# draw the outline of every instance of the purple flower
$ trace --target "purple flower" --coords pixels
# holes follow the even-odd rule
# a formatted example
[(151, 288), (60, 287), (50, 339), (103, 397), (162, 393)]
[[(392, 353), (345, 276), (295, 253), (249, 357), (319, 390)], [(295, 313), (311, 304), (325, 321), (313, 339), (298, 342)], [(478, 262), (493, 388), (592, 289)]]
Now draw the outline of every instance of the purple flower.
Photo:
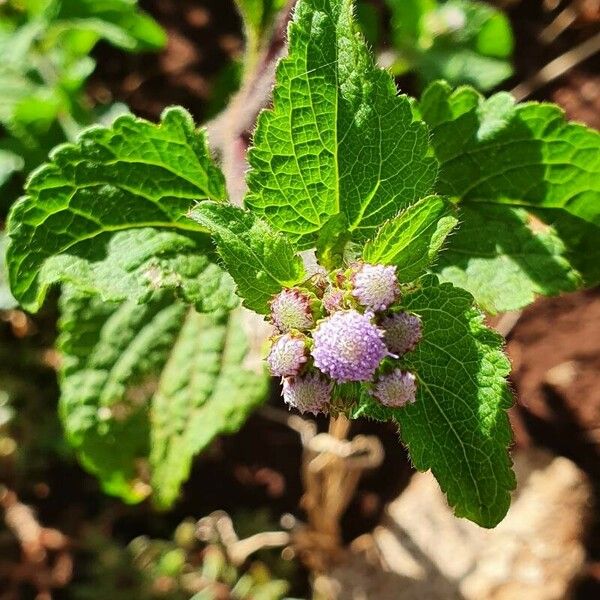
[(321, 322), (313, 333), (314, 344), (312, 352), (316, 367), (337, 382), (362, 381), (370, 380), (384, 357), (389, 354), (387, 349), (382, 339), (383, 331), (373, 324), (368, 315), (362, 315), (354, 310), (348, 310), (335, 313)]
[(331, 399), (332, 383), (328, 381), (321, 375), (317, 373), (309, 373), (302, 376), (286, 378), (283, 381), (283, 396), (284, 400), (290, 407), (294, 407), (302, 413), (309, 412), (315, 414), (319, 412), (327, 412), (328, 406)]
[(373, 311), (381, 311), (385, 310), (396, 301), (399, 296), (400, 292), (396, 274), (396, 267), (380, 265), (362, 264), (352, 278), (353, 288), (353, 294), (362, 306)]
[(417, 317), (406, 312), (401, 312), (386, 318), (382, 321), (382, 326), (385, 331), (385, 341), (388, 348), (392, 353), (401, 356), (414, 348), (421, 339), (422, 335), (421, 320)]
[(302, 330), (310, 329), (314, 324), (314, 319), (312, 313), (310, 302), (310, 296), (306, 293), (296, 288), (284, 289), (275, 296), (271, 302), (271, 319), (276, 328), (282, 333), (286, 333), (293, 329)]
[(402, 407), (409, 403), (414, 403), (416, 398), (416, 379), (413, 374), (399, 369), (396, 369), (389, 374), (381, 376), (376, 383), (371, 393), (380, 402), (387, 407), (396, 408)]
[(274, 343), (267, 358), (267, 362), (272, 375), (285, 377), (297, 375), (305, 362), (307, 361), (305, 342), (303, 338), (293, 336), (289, 334), (285, 334), (277, 339)]

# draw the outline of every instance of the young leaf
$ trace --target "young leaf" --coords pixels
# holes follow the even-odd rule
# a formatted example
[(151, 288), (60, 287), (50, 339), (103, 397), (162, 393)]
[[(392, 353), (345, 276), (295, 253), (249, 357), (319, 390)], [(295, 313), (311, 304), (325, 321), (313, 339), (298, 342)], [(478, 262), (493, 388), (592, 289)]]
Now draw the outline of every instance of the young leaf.
[(193, 456), (204, 449), (219, 434), (234, 433), (240, 428), (254, 408), (265, 400), (269, 380), (264, 372), (258, 374), (244, 367), (248, 346), (242, 322), (242, 314), (238, 311), (219, 318), (191, 313), (184, 324), (162, 373), (152, 405), (152, 419), (150, 464), (152, 468), (152, 486), (155, 491), (154, 500), (158, 507), (168, 508), (177, 497), (180, 486), (188, 477)]
[(420, 316), (423, 328), (423, 340), (404, 357), (403, 365), (418, 377), (417, 402), (400, 409), (383, 409), (364, 399), (353, 416), (371, 416), (378, 419), (393, 418), (399, 423), (401, 438), (408, 447), (413, 462), (419, 470), (431, 470), (458, 516), (467, 518), (485, 527), (494, 527), (506, 514), (515, 482), (507, 449), (511, 441), (511, 432), (506, 410), (512, 404), (506, 378), (510, 370), (510, 363), (503, 353), (501, 337), (483, 325), (483, 315), (473, 307), (473, 298), (469, 293), (446, 283), (439, 285), (435, 276), (425, 276), (421, 288), (403, 297), (403, 308)]
[(426, 127), (420, 122), (414, 121), (407, 97), (399, 96), (389, 74), (376, 68), (353, 20), (353, 4), (351, 0), (303, 0), (297, 7), (289, 31), (289, 55), (278, 67), (272, 110), (264, 112), (259, 119), (249, 157), (251, 168), (248, 177), (249, 192), (245, 203), (275, 228), (290, 235), (304, 249), (315, 243), (323, 226), (334, 216), (342, 214), (346, 222), (346, 230), (363, 239), (371, 236), (379, 225), (430, 192), (436, 176), (435, 162), (429, 154)]
[(577, 289), (581, 283), (581, 278), (568, 262), (564, 245), (552, 230), (536, 233), (527, 223), (527, 215), (524, 210), (489, 204), (464, 204), (461, 213), (461, 226), (452, 238), (448, 249), (442, 254), (435, 268), (442, 278), (471, 292), (476, 298), (481, 308), (490, 313), (494, 313), (518, 309), (532, 302), (537, 294), (550, 296)]
[(363, 252), (363, 259), (368, 262), (398, 266), (397, 275), (400, 282), (409, 283), (423, 275), (435, 260), (446, 238), (458, 222), (456, 212), (447, 200), (434, 196), (424, 199), (411, 206), (383, 225), (376, 237), (365, 245)]
[[(182, 303), (173, 301), (167, 293), (157, 293), (151, 301), (141, 306), (132, 301), (121, 303), (107, 303), (94, 296), (83, 295), (67, 284), (62, 295), (59, 346), (63, 354), (60, 412), (68, 437), (85, 467), (99, 478), (105, 491), (129, 502), (140, 501), (152, 491), (159, 505), (165, 507), (175, 500), (180, 485), (187, 477), (193, 456), (203, 450), (218, 434), (236, 431), (252, 409), (264, 399), (267, 385), (266, 375), (247, 370), (242, 364), (247, 354), (247, 345), (238, 315), (232, 313), (231, 322), (225, 314), (200, 315)], [(151, 465), (151, 489), (144, 474), (148, 459)]]
[(52, 155), (52, 161), (36, 171), (27, 185), (27, 195), (14, 205), (9, 218), (8, 233), (11, 239), (7, 254), (12, 292), (27, 310), (36, 311), (43, 301), (49, 282), (41, 277), (46, 260), (62, 256), (65, 261), (80, 259), (91, 262), (106, 261), (111, 234), (136, 228), (153, 228), (173, 230), (183, 236), (190, 231), (193, 239), (201, 229), (186, 218), (185, 214), (195, 200), (206, 198), (222, 200), (226, 197), (223, 176), (210, 158), (204, 134), (195, 130), (191, 117), (182, 109), (169, 109), (164, 113), (160, 125), (155, 125), (128, 115), (118, 118), (111, 128), (93, 127), (83, 134), (77, 144), (60, 146)]
[(192, 219), (213, 233), (219, 253), (237, 285), (238, 294), (242, 297), (246, 306), (254, 311), (264, 314), (269, 312), (269, 300), (284, 287), (290, 287), (302, 281), (305, 277), (304, 265), (285, 236), (272, 230), (268, 225), (249, 212), (229, 204), (206, 201), (197, 205), (189, 214)]

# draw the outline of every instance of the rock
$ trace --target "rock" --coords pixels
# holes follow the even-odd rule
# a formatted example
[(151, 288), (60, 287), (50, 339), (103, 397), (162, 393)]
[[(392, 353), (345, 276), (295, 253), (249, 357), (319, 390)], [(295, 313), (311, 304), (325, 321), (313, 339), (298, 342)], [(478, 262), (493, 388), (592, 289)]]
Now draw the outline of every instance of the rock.
[(400, 497), (390, 504), (384, 522), (373, 532), (371, 554), (377, 554), (377, 559), (367, 560), (364, 552), (354, 552), (332, 573), (316, 582), (323, 591), (319, 597), (341, 600), (522, 600), (566, 600), (575, 579), (584, 566), (585, 552), (582, 539), (591, 501), (591, 491), (584, 474), (569, 460), (561, 457), (555, 458), (540, 450), (529, 450), (516, 454), (515, 461), (518, 485), (509, 514), (494, 530), (487, 530), (453, 516), (438, 485), (429, 473), (416, 474)]

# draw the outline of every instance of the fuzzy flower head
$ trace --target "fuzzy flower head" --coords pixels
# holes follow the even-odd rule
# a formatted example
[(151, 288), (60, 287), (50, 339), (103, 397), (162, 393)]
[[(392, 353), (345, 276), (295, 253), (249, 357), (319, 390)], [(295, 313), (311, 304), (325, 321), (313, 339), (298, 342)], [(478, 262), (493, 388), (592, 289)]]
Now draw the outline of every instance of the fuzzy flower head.
[(355, 296), (359, 303), (367, 309), (374, 311), (381, 311), (385, 310), (397, 300), (400, 293), (398, 281), (396, 275), (396, 267), (392, 266), (377, 265), (365, 264), (360, 265), (360, 266), (352, 278), (353, 288), (352, 294)]
[(293, 329), (302, 330), (310, 329), (314, 324), (314, 320), (311, 308), (311, 300), (309, 295), (301, 290), (296, 288), (284, 289), (275, 296), (271, 302), (271, 319), (276, 328), (282, 333), (286, 333)]
[(393, 408), (398, 408), (410, 403), (414, 403), (416, 398), (416, 379), (413, 374), (399, 369), (396, 369), (389, 374), (381, 376), (376, 383), (372, 391), (372, 395), (385, 406)]
[(331, 399), (332, 383), (328, 381), (321, 375), (317, 373), (308, 373), (302, 376), (283, 379), (283, 396), (284, 400), (290, 407), (294, 407), (302, 413), (309, 412), (315, 414), (328, 411), (329, 403)]
[(272, 375), (285, 377), (298, 375), (304, 364), (307, 360), (305, 342), (303, 338), (293, 336), (289, 334), (285, 334), (277, 339), (274, 343), (267, 358), (267, 362)]
[(422, 338), (422, 331), (421, 322), (419, 318), (408, 313), (402, 312), (383, 319), (382, 326), (385, 332), (385, 342), (389, 350), (394, 354), (401, 356), (413, 349)]
[(383, 331), (373, 324), (368, 315), (363, 315), (354, 310), (346, 310), (337, 312), (322, 321), (315, 330), (313, 334), (314, 344), (312, 351), (315, 366), (321, 371), (337, 382), (364, 381), (370, 380), (383, 359), (389, 353), (383, 341)]

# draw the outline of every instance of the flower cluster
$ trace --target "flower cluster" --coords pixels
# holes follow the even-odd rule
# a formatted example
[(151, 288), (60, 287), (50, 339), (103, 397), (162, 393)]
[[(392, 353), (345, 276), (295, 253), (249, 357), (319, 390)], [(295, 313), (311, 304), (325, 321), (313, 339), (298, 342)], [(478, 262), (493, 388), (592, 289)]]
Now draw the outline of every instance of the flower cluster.
[(397, 364), (398, 359), (415, 348), (421, 338), (421, 322), (417, 316), (399, 310), (401, 291), (395, 267), (360, 263), (342, 271), (335, 271), (328, 276), (322, 275), (318, 285), (283, 290), (272, 299), (270, 320), (277, 330), (267, 360), (271, 373), (282, 378), (284, 402), (302, 412), (329, 412), (337, 385), (363, 383), (374, 399), (386, 407), (400, 407), (415, 401), (416, 377), (411, 373), (400, 369)]

